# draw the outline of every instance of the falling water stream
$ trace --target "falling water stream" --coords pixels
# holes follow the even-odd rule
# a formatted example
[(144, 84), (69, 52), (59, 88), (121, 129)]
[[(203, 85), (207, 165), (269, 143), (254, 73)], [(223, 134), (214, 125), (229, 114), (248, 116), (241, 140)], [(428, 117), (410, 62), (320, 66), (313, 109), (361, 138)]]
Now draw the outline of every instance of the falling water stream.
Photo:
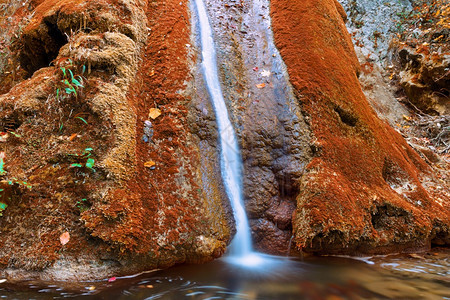
[(219, 79), (217, 66), (216, 55), (213, 36), (207, 13), (206, 8), (202, 0), (195, 0), (195, 4), (198, 14), (202, 55), (202, 68), (206, 84), (215, 112), (219, 132), (221, 172), (227, 195), (230, 199), (236, 222), (236, 234), (230, 248), (230, 256), (239, 260), (243, 263), (250, 263), (258, 256), (252, 250), (250, 229), (243, 202), (242, 181), (242, 161), (239, 148), (234, 130), (229, 118), (228, 112), (222, 92)]

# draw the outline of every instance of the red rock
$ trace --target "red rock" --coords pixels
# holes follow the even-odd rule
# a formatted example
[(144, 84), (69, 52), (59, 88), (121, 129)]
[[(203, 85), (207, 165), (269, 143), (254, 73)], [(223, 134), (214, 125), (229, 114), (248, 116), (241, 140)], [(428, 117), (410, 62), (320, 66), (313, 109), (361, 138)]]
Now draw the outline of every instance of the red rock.
[(296, 246), (310, 252), (329, 253), (379, 253), (393, 251), (405, 251), (418, 248), (428, 248), (433, 239), (440, 237), (449, 242), (449, 223), (450, 218), (448, 190), (435, 191), (433, 186), (439, 185), (432, 179), (432, 169), (410, 148), (399, 134), (385, 123), (379, 120), (362, 93), (358, 80), (359, 66), (350, 38), (340, 14), (342, 8), (335, 0), (310, 0), (298, 2), (286, 0), (272, 0), (273, 29), (277, 46), (287, 66), (290, 78), (305, 112), (310, 118), (311, 129), (319, 146), (302, 179), (293, 224)]

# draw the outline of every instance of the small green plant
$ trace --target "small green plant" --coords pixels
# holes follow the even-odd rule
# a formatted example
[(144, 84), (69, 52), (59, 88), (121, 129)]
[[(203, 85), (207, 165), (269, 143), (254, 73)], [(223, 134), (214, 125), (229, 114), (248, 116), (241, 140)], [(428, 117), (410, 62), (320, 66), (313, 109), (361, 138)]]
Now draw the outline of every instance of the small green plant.
[(84, 64), (81, 68), (81, 74), (74, 74), (78, 68), (74, 65), (71, 59), (67, 59), (67, 63), (65, 66), (61, 66), (60, 69), (62, 73), (61, 85), (57, 87), (56, 92), (56, 99), (64, 98), (73, 94), (76, 98), (80, 89), (84, 88), (82, 75), (84, 74), (85, 70)]
[[(25, 181), (17, 179), (17, 178), (14, 177), (8, 180), (2, 180), (1, 183), (7, 183), (8, 185), (12, 185), (16, 184), (23, 187), (30, 189), (32, 188), (31, 184), (30, 184)], [(4, 160), (5, 156), (5, 152), (0, 152), (0, 176), (4, 176), (7, 175), (8, 172), (3, 168), (5, 168), (5, 164)], [(0, 192), (4, 191), (4, 189), (0, 188)]]
[[(87, 121), (82, 117), (78, 116), (73, 117), (76, 119), (78, 119), (84, 123), (84, 124), (89, 125)], [(57, 131), (61, 132), (62, 131), (64, 127), (64, 124), (61, 120), (60, 123), (59, 130)], [(70, 115), (69, 118), (70, 120)]]
[(89, 169), (94, 172), (97, 171), (92, 167), (94, 167), (95, 161), (93, 158), (90, 158), (91, 154), (92, 148), (85, 148), (83, 152), (80, 154), (68, 154), (68, 155), (73, 157), (76, 159), (85, 159), (87, 160), (83, 163), (78, 162), (76, 163), (72, 163), (70, 166), (70, 167), (75, 168), (81, 168), (85, 167)]
[(12, 131), (8, 131), (8, 133), (9, 133), (17, 138), (20, 138), (21, 136), (22, 135), (15, 133), (17, 132)]
[[(32, 185), (24, 181), (20, 180), (16, 178), (11, 178), (11, 180), (8, 180), (7, 183), (9, 185), (17, 185), (30, 189), (32, 189)], [(3, 189), (0, 189), (0, 191), (3, 191)]]
[(3, 216), (3, 211), (6, 210), (6, 209), (8, 205), (6, 203), (0, 202), (0, 216)]
[(5, 157), (5, 152), (0, 152), (0, 176), (6, 175), (7, 173), (8, 172), (4, 169), (5, 165), (4, 159)]
[[(32, 185), (26, 182), (27, 181), (20, 180), (14, 177), (7, 180), (1, 180), (0, 183), (0, 201), (0, 212), (0, 216), (3, 216), (3, 212), (5, 211), (8, 206), (4, 201), (6, 200), (2, 198), (8, 197), (6, 195), (8, 195), (5, 190), (7, 186), (11, 186), (16, 185), (30, 189), (32, 188)], [(0, 152), (0, 176), (5, 176), (9, 173), (5, 170), (5, 164), (4, 160), (5, 156), (5, 152)], [(10, 200), (10, 197), (7, 199)]]
[(82, 199), (77, 201), (76, 203), (76, 207), (79, 209), (80, 213), (82, 213), (89, 209), (87, 202), (87, 199), (85, 198)]
[(86, 124), (87, 126), (88, 124), (88, 122), (83, 118), (79, 116), (76, 116), (78, 117), (74, 117), (80, 120)]
[(85, 148), (81, 154), (66, 154), (73, 157), (82, 158), (86, 158), (90, 156), (91, 156), (91, 151), (93, 151), (93, 148), (87, 147), (89, 148)]

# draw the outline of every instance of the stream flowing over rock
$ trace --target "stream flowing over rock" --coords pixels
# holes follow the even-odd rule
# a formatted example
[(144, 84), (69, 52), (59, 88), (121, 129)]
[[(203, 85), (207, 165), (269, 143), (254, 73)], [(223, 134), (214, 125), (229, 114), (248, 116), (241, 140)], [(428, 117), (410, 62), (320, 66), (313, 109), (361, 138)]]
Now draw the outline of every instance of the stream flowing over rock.
[[(10, 31), (2, 29), (0, 34), (18, 37), (0, 61), (0, 123), (0, 277), (72, 280), (96, 279), (167, 267), (180, 263), (201, 263), (223, 255), (235, 232), (235, 221), (221, 178), (217, 125), (200, 65), (201, 55), (197, 17), (189, 0), (33, 0), (11, 13)], [(225, 0), (205, 2), (214, 34), (219, 75), (225, 100), (242, 151), (244, 199), (255, 249), (266, 253), (300, 255), (304, 252), (323, 254), (367, 254), (424, 250), (433, 244), (446, 245), (450, 243), (449, 187), (436, 177), (433, 170), (384, 119), (393, 124), (407, 112), (401, 106), (381, 104), (373, 110), (363, 93), (358, 78), (361, 68), (345, 25), (346, 13), (337, 0)], [(386, 90), (380, 85), (378, 95)]]

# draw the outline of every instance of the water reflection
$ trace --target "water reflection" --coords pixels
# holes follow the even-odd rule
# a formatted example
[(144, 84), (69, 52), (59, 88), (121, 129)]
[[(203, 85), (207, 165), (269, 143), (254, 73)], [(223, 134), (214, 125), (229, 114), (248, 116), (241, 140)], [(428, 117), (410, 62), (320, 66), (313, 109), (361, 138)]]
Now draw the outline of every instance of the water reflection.
[(381, 299), (449, 299), (450, 275), (449, 251), (427, 256), (396, 256), (367, 258), (363, 261), (339, 257), (325, 257), (308, 258), (305, 262), (269, 256), (262, 258), (272, 263), (262, 268), (243, 268), (222, 260), (202, 265), (184, 265), (164, 270), (128, 277), (120, 277), (114, 282), (103, 281), (79, 283), (81, 286), (56, 283), (48, 284), (30, 282), (13, 284), (6, 282), (0, 284), (0, 299), (55, 299), (72, 297), (90, 299), (237, 299)]

